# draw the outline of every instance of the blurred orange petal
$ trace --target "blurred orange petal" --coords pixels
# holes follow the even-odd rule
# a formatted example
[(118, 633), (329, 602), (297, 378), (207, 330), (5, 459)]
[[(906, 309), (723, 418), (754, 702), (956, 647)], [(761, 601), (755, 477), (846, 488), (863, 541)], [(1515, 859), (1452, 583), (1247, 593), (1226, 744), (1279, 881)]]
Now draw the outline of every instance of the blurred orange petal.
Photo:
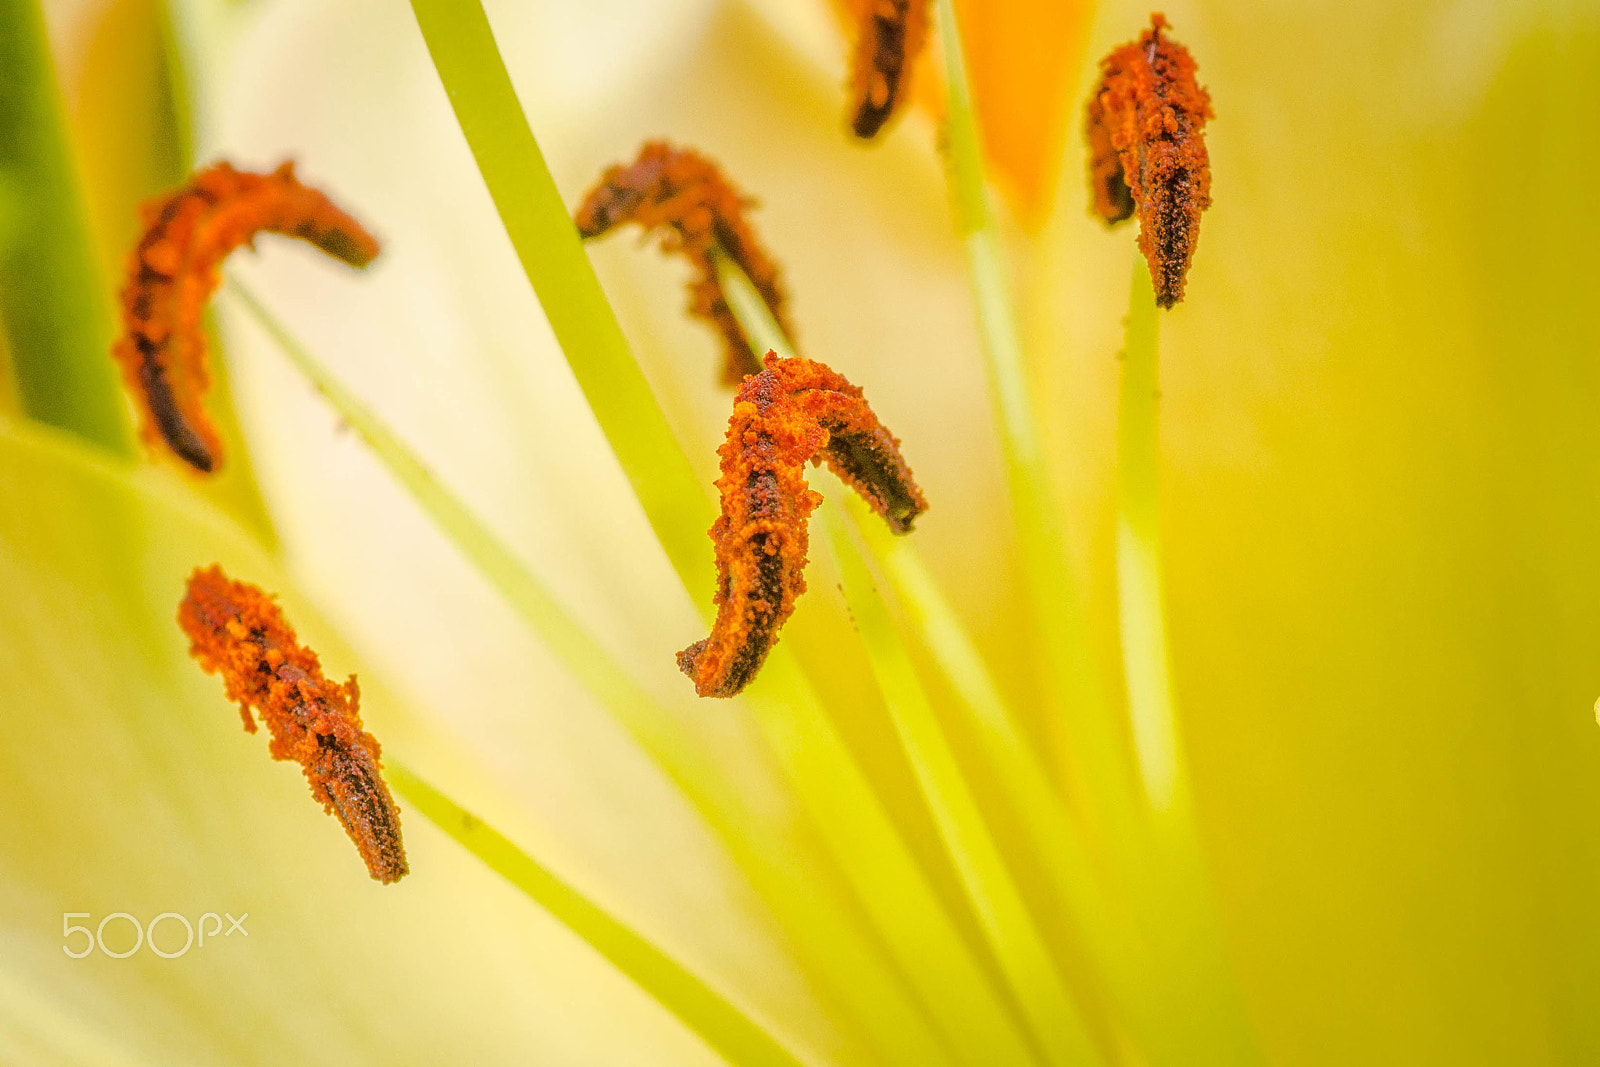
[(984, 0), (956, 5), (976, 104), (986, 147), (996, 177), (1025, 223), (1040, 222), (1050, 204), (1064, 150), (1063, 140), (1093, 9), (1088, 0)]
[[(993, 175), (1024, 224), (1038, 224), (1047, 212), (1064, 151), (1063, 136), (1072, 103), (1074, 83), (1081, 68), (1092, 4), (1086, 0), (980, 0), (957, 5), (972, 86)], [(911, 92), (917, 104), (939, 115), (943, 109), (943, 89), (933, 40), (934, 48), (918, 59)], [(835, 14), (851, 36), (871, 3), (867, 0), (831, 0)]]

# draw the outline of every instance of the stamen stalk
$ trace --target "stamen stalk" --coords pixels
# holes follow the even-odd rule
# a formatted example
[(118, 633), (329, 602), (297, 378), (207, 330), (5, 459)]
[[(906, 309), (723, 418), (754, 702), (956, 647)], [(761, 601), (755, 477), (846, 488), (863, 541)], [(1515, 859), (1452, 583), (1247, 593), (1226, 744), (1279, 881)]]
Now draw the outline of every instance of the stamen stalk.
[[(913, 578), (897, 585), (946, 623), (932, 631), (940, 640), (935, 657), (943, 669), (957, 664), (988, 673), (960, 622), (940, 596), (923, 569), (913, 546), (889, 533), (852, 494), (847, 516), (826, 496), (818, 512), (844, 579), (846, 599), (861, 633), (883, 696), (957, 867), (1013, 981), (1044, 966), (1042, 941), (1012, 883), (924, 694), (909, 657), (866, 570), (855, 542), (842, 535), (847, 523), (870, 543), (889, 542), (877, 559), (892, 552), (909, 566), (889, 573)], [(786, 359), (794, 355), (793, 345), (748, 277), (725, 253), (713, 251), (712, 260), (729, 306), (753, 348), (772, 350)], [(1052, 1056), (1073, 1043), (1092, 1049), (1080, 1016), (1052, 969), (1037, 996), (1055, 1003), (1032, 1002), (1031, 1022), (1043, 1011), (1053, 1020), (1044, 1041)], [(1076, 903), (1097, 895), (1081, 848), (1062, 811), (1061, 821), (1043, 834), (1048, 865), (1060, 872), (1056, 859), (1080, 865), (1062, 880), (1072, 883)], [(1035, 785), (1018, 814), (1037, 829), (1049, 810), (1060, 811), (1059, 802), (1041, 770), (1022, 769), (1015, 776), (1003, 774), (1010, 784)], [(1014, 770), (1016, 760), (1037, 768), (1019, 735), (998, 747), (1007, 757), (998, 766)], [(1095, 922), (1104, 910), (1095, 906), (1088, 921)], [(987, 741), (994, 731), (979, 730)]]
[(508, 235), (572, 371), (668, 557), (687, 589), (713, 589), (715, 578), (703, 531), (713, 519), (709, 498), (680, 447), (639, 370), (518, 101), (481, 3), (450, 0), (412, 0), (412, 7), (433, 61)]
[[(629, 351), (517, 100), (481, 3), (470, 0), (412, 0), (413, 10), (455, 112), (519, 257), (574, 373), (670, 561), (698, 604), (716, 583), (704, 533), (714, 514)], [(953, 1046), (979, 1063), (1028, 1059), (1020, 1036), (923, 871), (785, 644), (770, 653), (760, 680), (745, 695), (770, 745), (903, 972)]]
[(1102, 1062), (1072, 995), (1067, 989), (967, 785), (959, 763), (923, 689), (909, 653), (837, 508), (824, 505), (817, 517), (836, 560), (853, 619), (864, 640), (874, 675), (926, 800), (987, 937), (1034, 1036), (1051, 1064), (1093, 1064)]
[(407, 803), (575, 933), (733, 1065), (760, 1067), (801, 1067), (803, 1062), (756, 1022), (699, 977), (567, 883), (504, 836), (391, 758), (388, 765), (389, 779)]
[(772, 351), (782, 358), (793, 358), (797, 354), (791, 341), (746, 273), (721, 248), (713, 248), (710, 257), (725, 298), (752, 352)]
[[(1129, 909), (1111, 902), (1102, 888), (1087, 847), (970, 634), (908, 539), (892, 536), (858, 498), (847, 494), (843, 515), (826, 498), (819, 511), (819, 522), (847, 522), (866, 550), (867, 557), (887, 576), (917, 638), (930, 652), (930, 660), (958, 696), (1016, 818), (1023, 824), (1057, 905), (1064, 908), (1082, 942), (1082, 952), (1105, 982), (1130, 1023), (1147, 1031), (1172, 1025), (1150, 1002), (1149, 955)], [(713, 262), (730, 307), (753, 346), (792, 356), (794, 348), (753, 285), (729, 257), (713, 253)], [(847, 583), (846, 594), (857, 622), (883, 605), (862, 605), (860, 596), (879, 597), (876, 587), (852, 597)], [(858, 551), (855, 542), (847, 538), (834, 546), (841, 559)], [(880, 676), (880, 687), (891, 705), (890, 682)], [(874, 641), (862, 630), (871, 655)], [(957, 781), (958, 792), (966, 793), (965, 784)]]
[(1196, 1057), (1202, 1049), (1208, 1061), (1247, 1064), (1257, 1061), (1204, 856), (1173, 699), (1163, 596), (1159, 516), (1158, 322), (1157, 299), (1146, 260), (1141, 256), (1135, 261), (1125, 339), (1119, 406), (1117, 560), (1119, 619), (1127, 698), (1159, 863), (1154, 882), (1139, 889), (1166, 962), (1161, 984), (1167, 996), (1182, 1004), (1190, 1029), (1181, 1046), (1168, 1043), (1167, 1055)]
[(937, 0), (938, 24), (946, 63), (947, 97), (946, 137), (949, 171), (959, 230), (964, 242), (1006, 466), (1008, 488), (1052, 703), (1052, 716), (1063, 731), (1055, 754), (1068, 771), (1069, 784), (1085, 811), (1092, 813), (1105, 848), (1125, 850), (1135, 838), (1137, 821), (1132, 802), (1136, 793), (1122, 738), (1097, 679), (1080, 599), (1064, 553), (1065, 539), (1055, 504), (1050, 473), (1030, 396), (1011, 287), (1003, 260), (1001, 238), (989, 197), (978, 130), (952, 0)]
[(1122, 652), (1130, 718), (1146, 796), (1157, 814), (1171, 811), (1177, 792), (1187, 789), (1172, 695), (1162, 589), (1158, 486), (1158, 350), (1159, 324), (1149, 268), (1142, 259), (1135, 265), (1123, 356), (1119, 407), (1116, 559)]
[[(409, 450), (238, 282), (231, 279), (229, 289), (297, 367), (309, 378), (452, 541), (582, 682), (640, 742), (719, 835), (778, 918), (788, 926), (804, 959), (860, 1007), (864, 1026), (889, 1048), (916, 1053), (919, 1063), (940, 1064), (948, 1059), (929, 1029), (928, 1018), (937, 1019), (947, 1043), (976, 1049), (1021, 1047), (999, 1004), (845, 746), (791, 656), (776, 648), (763, 670), (764, 685), (744, 694), (775, 753), (899, 966), (899, 978), (862, 947), (861, 934), (814, 897), (814, 879), (799, 861), (774, 850), (760, 826), (742, 816), (743, 804), (715, 762), (688, 743), (667, 712), (648, 696), (493, 534)], [(905, 984), (923, 1001), (923, 1012), (908, 1001)]]

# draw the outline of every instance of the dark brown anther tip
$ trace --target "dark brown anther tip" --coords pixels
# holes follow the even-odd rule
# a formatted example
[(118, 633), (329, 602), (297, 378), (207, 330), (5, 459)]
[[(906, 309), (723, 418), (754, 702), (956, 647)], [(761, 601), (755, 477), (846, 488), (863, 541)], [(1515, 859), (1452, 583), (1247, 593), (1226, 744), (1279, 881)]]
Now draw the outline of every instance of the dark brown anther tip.
[(315, 799), (344, 827), (373, 879), (388, 885), (409, 872), (400, 827), (400, 813), (381, 774), (379, 742), (361, 726), (359, 689), (353, 676), (340, 686), (325, 677), (316, 654), (300, 644), (274, 599), (255, 586), (229, 579), (217, 565), (194, 570), (178, 610), (178, 623), (191, 642), (190, 653), (205, 672), (222, 676), (227, 698), (239, 705), (246, 731), (256, 731), (252, 710), (268, 726), (272, 758), (299, 762)]
[(908, 96), (911, 70), (927, 41), (930, 0), (856, 0), (858, 30), (853, 49), (851, 83), (851, 130), (860, 139), (872, 139), (901, 111)]

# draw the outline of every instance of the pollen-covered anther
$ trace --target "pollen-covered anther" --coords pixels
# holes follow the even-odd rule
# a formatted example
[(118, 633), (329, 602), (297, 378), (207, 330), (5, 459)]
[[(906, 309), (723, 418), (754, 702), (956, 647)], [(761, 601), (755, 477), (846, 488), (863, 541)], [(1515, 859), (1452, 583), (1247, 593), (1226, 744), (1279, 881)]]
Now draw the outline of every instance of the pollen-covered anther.
[(238, 702), (246, 731), (256, 732), (252, 709), (268, 727), (272, 758), (299, 761), (316, 800), (340, 821), (375, 880), (390, 884), (408, 873), (398, 809), (381, 774), (378, 740), (363, 729), (359, 712), (359, 691), (354, 675), (341, 685), (324, 677), (316, 653), (301, 645), (274, 598), (251, 584), (230, 580), (218, 565), (194, 570), (178, 612), (178, 623), (191, 642), (190, 654), (207, 673), (222, 675), (228, 699)]
[(583, 239), (595, 238), (629, 222), (658, 237), (663, 252), (682, 255), (694, 268), (697, 276), (690, 286), (690, 313), (711, 323), (723, 335), (725, 346), (724, 383), (732, 385), (761, 370), (731, 310), (718, 279), (712, 255), (718, 247), (744, 271), (775, 318), (790, 336), (777, 266), (756, 236), (745, 214), (752, 203), (731, 184), (716, 164), (692, 150), (677, 148), (662, 140), (645, 143), (634, 163), (609, 167), (577, 210), (574, 220)]
[(1089, 174), (1095, 213), (1111, 224), (1137, 214), (1140, 223), (1139, 246), (1149, 265), (1159, 307), (1170, 308), (1183, 298), (1187, 273), (1198, 241), (1200, 213), (1211, 205), (1209, 160), (1203, 137), (1204, 124), (1214, 115), (1208, 93), (1196, 82), (1196, 62), (1186, 49), (1163, 35), (1169, 24), (1162, 14), (1153, 14), (1150, 27), (1136, 41), (1117, 48), (1101, 61), (1102, 76), (1089, 100), (1086, 133), (1089, 146)]
[(904, 534), (928, 506), (900, 452), (898, 440), (881, 425), (857, 387), (821, 363), (797, 357), (783, 360), (768, 352), (763, 371), (746, 379), (737, 393), (724, 444), (719, 448), (721, 515), (710, 530), (718, 566), (717, 615), (710, 636), (678, 653), (678, 664), (701, 696), (732, 697), (756, 675), (805, 586), (803, 574), (808, 546), (808, 518), (822, 498), (806, 484), (806, 462), (821, 458), (839, 478), (859, 493), (896, 533)]
[(930, 0), (852, 0), (852, 8), (858, 27), (852, 58), (851, 95), (851, 126), (857, 136), (866, 139), (874, 137), (897, 112), (909, 96), (911, 69), (926, 43), (928, 33)]
[(198, 471), (210, 472), (220, 464), (220, 439), (202, 404), (210, 380), (202, 313), (220, 281), (219, 266), (231, 252), (264, 231), (300, 238), (354, 267), (364, 267), (378, 254), (377, 240), (322, 193), (299, 182), (289, 161), (270, 173), (241, 172), (223, 161), (195, 173), (182, 187), (143, 206), (145, 231), (127, 261), (127, 281), (121, 293), (122, 328), (113, 350), (128, 387), (141, 401), (143, 437), (151, 443), (161, 439), (176, 455)]

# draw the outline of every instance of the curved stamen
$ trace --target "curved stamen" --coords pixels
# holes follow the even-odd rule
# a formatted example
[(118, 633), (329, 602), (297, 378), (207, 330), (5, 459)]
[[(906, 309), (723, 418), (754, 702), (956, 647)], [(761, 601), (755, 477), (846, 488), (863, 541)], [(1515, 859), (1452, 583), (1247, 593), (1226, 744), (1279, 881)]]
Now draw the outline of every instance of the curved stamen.
[(202, 314), (219, 281), (219, 265), (234, 250), (263, 230), (300, 238), (354, 267), (365, 267), (378, 253), (377, 241), (322, 193), (300, 184), (288, 162), (269, 174), (239, 172), (224, 161), (194, 174), (181, 188), (144, 206), (145, 231), (129, 258), (127, 281), (121, 294), (123, 329), (113, 348), (128, 387), (143, 400), (143, 434), (147, 441), (163, 440), (174, 453), (197, 470), (210, 473), (220, 462), (220, 439), (202, 404), (209, 377)]
[(678, 665), (695, 683), (699, 696), (735, 696), (755, 675), (805, 587), (803, 573), (808, 545), (808, 518), (822, 499), (805, 481), (806, 463), (819, 458), (865, 499), (896, 533), (906, 533), (927, 504), (899, 450), (899, 442), (877, 419), (857, 387), (821, 363), (801, 358), (780, 359), (769, 351), (762, 372), (747, 378), (737, 394), (724, 445), (720, 446), (722, 514), (709, 532), (716, 547), (719, 585), (714, 601), (720, 606), (710, 636), (678, 653)]
[(726, 360), (723, 378), (726, 384), (738, 384), (744, 376), (761, 370), (729, 307), (712, 262), (712, 250), (719, 247), (746, 272), (775, 318), (785, 323), (784, 300), (776, 265), (756, 236), (745, 215), (751, 203), (734, 187), (714, 163), (691, 150), (676, 148), (664, 141), (645, 143), (634, 163), (609, 167), (578, 209), (573, 218), (583, 238), (594, 238), (628, 222), (659, 236), (663, 252), (680, 254), (694, 266), (698, 276), (690, 285), (690, 313), (710, 322), (724, 336)]

